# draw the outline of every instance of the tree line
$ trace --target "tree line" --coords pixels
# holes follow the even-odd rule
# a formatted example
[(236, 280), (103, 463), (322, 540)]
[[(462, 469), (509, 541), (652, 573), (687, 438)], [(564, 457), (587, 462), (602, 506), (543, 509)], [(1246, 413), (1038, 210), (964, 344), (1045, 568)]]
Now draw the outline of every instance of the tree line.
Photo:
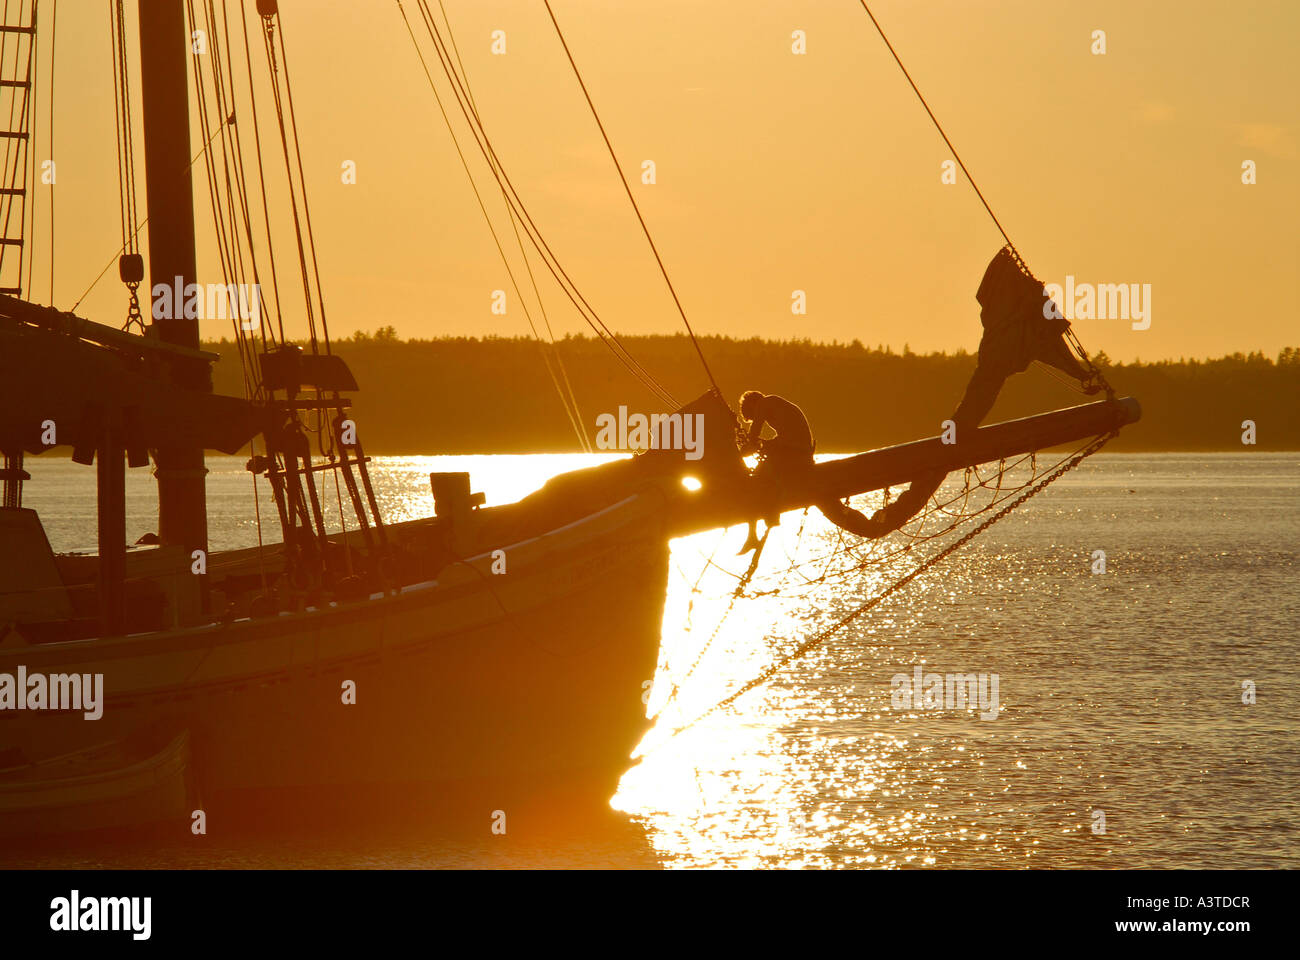
[[(363, 432), (367, 453), (389, 455), (567, 452), (581, 449), (551, 377), (567, 376), (589, 438), (595, 435), (596, 416), (626, 408), (645, 414), (670, 411), (617, 360), (606, 343), (594, 337), (568, 336), (552, 345), (521, 337), (456, 337), (403, 340), (390, 327), (334, 341), (333, 348), (348, 364), (361, 387), (351, 412)], [(700, 346), (733, 408), (745, 388), (780, 394), (800, 405), (809, 416), (821, 452), (853, 452), (935, 435), (960, 399), (977, 357), (969, 352), (920, 354), (861, 344), (704, 337)], [(1102, 353), (1094, 358), (1119, 393), (1140, 399), (1143, 421), (1125, 430), (1107, 449), (1123, 451), (1193, 451), (1300, 450), (1300, 350), (1289, 347), (1273, 359), (1255, 351), (1216, 358), (1113, 363)], [(683, 404), (704, 392), (709, 385), (690, 340), (681, 335), (619, 337), (624, 348)], [(1009, 380), (987, 423), (1089, 401), (1036, 365)], [(237, 345), (225, 340), (204, 345), (222, 356), (214, 371), (214, 387), (220, 394), (243, 395)], [(1244, 448), (1241, 441), (1244, 420), (1256, 424), (1257, 446)]]

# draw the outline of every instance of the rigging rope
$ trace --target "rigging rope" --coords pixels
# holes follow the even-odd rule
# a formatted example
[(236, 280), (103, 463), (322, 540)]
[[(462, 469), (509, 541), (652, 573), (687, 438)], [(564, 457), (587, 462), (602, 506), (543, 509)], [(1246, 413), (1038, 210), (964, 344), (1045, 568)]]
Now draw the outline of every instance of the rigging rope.
[[(294, 184), (293, 169), (284, 107), (285, 103), (280, 90), (280, 69), (275, 50), (275, 14), (263, 14), (263, 37), (265, 53), (272, 80), (273, 99), (287, 178), (290, 204), (292, 210), (301, 281), (303, 285), (305, 310), (311, 348), (316, 354), (318, 341), (311, 283), (311, 269), (308, 262), (308, 248), (303, 239), (303, 223), (299, 213), (298, 199)], [(297, 133), (293, 120), (291, 107), (290, 119), (296, 147)], [(283, 54), (283, 29), (281, 29), (281, 54)], [(287, 63), (285, 69), (285, 83), (288, 84)], [(312, 257), (314, 261), (314, 242), (311, 248)], [(299, 166), (301, 170), (301, 159), (299, 155)], [(319, 282), (318, 270), (316, 276)]]
[[(112, 266), (126, 250), (125, 244), (118, 251), (114, 252), (101, 270), (70, 308), (70, 312), (75, 312), (82, 302), (89, 295)], [(187, 164), (187, 168), (191, 168), (208, 150), (212, 142), (221, 132), (220, 126), (205, 142), (193, 156)], [(149, 223), (147, 216), (135, 225), (132, 233), (133, 237), (138, 237), (139, 232)], [(29, 288), (30, 286), (30, 271), (29, 273)]]
[[(502, 195), (505, 201), (515, 239), (526, 269), (532, 290), (548, 335), (551, 347), (563, 386), (556, 384), (562, 403), (572, 410), (571, 417), (584, 452), (591, 453), (593, 449), (583, 425), (584, 421), (563, 358), (560, 353), (546, 308), (519, 227), (518, 218), (503, 188)], [(437, 0), (459, 75), (462, 81), (476, 123), (481, 127), (482, 123), (469, 83), (468, 74), (463, 62), (443, 0)], [(538, 342), (549, 372), (551, 367), (543, 342), (534, 328), (534, 335)], [(532, 328), (531, 315), (527, 309), (526, 303), (521, 296), (520, 301), (525, 303), (525, 314)]]
[[(285, 29), (281, 19), (279, 36), (280, 60), (283, 66), (286, 99), (289, 109), (289, 115), (302, 198), (305, 225), (321, 320), (321, 328), (326, 353), (331, 353), (331, 347), (318, 259), (317, 255), (302, 158), (301, 147), (297, 126), (287, 53)], [(268, 44), (270, 44), (271, 18), (266, 17)], [(279, 110), (278, 84), (275, 84), (276, 102)], [(281, 117), (281, 131), (283, 136), (283, 123)]]
[[(1095, 438), (1084, 447), (1029, 483), (1007, 498), (1004, 506), (958, 539), (947, 545), (877, 593), (796, 646), (689, 721), (668, 731), (663, 739), (650, 749), (656, 749), (718, 711), (726, 708), (751, 691), (765, 683), (791, 663), (803, 657), (944, 559), (965, 545), (1056, 481), (1106, 445), (1118, 432), (1112, 432)], [(681, 684), (674, 684), (670, 697), (655, 715), (660, 718), (676, 697)], [(718, 632), (716, 627), (706, 646), (711, 645)], [(703, 655), (702, 651), (691, 668), (692, 673)], [(957, 524), (950, 524), (945, 532), (954, 529)]]
[(1019, 256), (1010, 238), (998, 219), (947, 135), (883, 30), (868, 6), (866, 0), (858, 0), (882, 39), (938, 131), (972, 186), (984, 207), (1013, 253)]
[[(476, 121), (474, 112), (469, 108), (464, 88), (451, 63), (437, 27), (422, 0), (418, 0), (420, 12), (444, 72), (450, 83), (458, 105), (480, 151), (534, 248), (553, 277), (587, 324), (621, 364), (659, 399), (675, 407), (680, 405), (659, 381), (637, 361), (591, 306), (567, 272), (537, 226), (500, 160), (484, 127)], [(450, 131), (450, 121), (409, 21), (401, 0), (397, 0), (399, 11), (406, 25), (427, 80)], [(451, 134), (459, 152), (459, 144), (452, 129)]]
[[(858, 0), (937, 130), (965, 175), (980, 201), (1002, 236), (1010, 253), (1022, 271), (1028, 276), (1033, 276), (1026, 263), (999, 220), (945, 131), (865, 0)], [(1068, 326), (1065, 333), (1066, 340), (1070, 347), (1076, 351), (1089, 371), (1104, 388), (1111, 399), (1115, 397), (1114, 391), (1102, 372), (1093, 364), (1078, 338)]]
[(551, 7), (550, 0), (543, 0), (558, 37), (614, 164), (615, 168), (677, 309), (708, 378), (719, 399), (723, 396), (669, 275), (668, 271), (619, 162), (618, 157), (567, 43), (562, 30)]
[[(55, 127), (54, 122), (55, 100), (55, 59), (58, 0), (53, 0), (50, 36), (50, 62), (48, 110), (50, 161), (53, 166), (55, 151)], [(50, 253), (49, 302), (52, 307), (54, 303), (55, 258), (55, 182), (53, 177), (50, 184), (49, 198), (50, 214), (49, 225)]]
[(269, 262), (274, 306), (280, 345), (286, 341), (282, 313), (280, 309), (280, 295), (269, 208), (267, 196), (256, 94), (252, 71), (252, 56), (248, 38), (247, 5), (242, 2), (239, 6), (241, 15), (241, 23), (250, 106), (253, 127), (256, 163)]
[(136, 220), (136, 188), (130, 103), (131, 98), (126, 53), (124, 0), (110, 0), (110, 36), (112, 55), (116, 121), (115, 130), (119, 176), (119, 211), (123, 248), (126, 253), (136, 253), (137, 246), (132, 228)]
[(510, 178), (477, 114), (468, 108), (468, 92), (451, 64), (451, 59), (425, 0), (416, 0), (444, 73), (450, 82), (458, 105), (485, 160), (499, 184), (508, 189), (506, 196), (508, 203), (519, 217), (531, 242), (558, 283), (589, 325), (606, 340), (607, 347), (658, 397), (673, 406), (680, 405), (658, 380), (637, 361), (591, 306), (562, 265), (532, 217)]
[[(26, 79), (27, 83), (24, 98), (24, 110), (28, 109), (30, 95), (30, 130), (27, 142), (34, 149), (37, 137), (39, 113), (35, 101), (34, 88), (38, 81), (39, 69), (39, 33), (37, 20), (38, 4), (33, 0), (31, 27), (33, 26)], [(30, 235), (32, 239), (32, 251), (27, 257), (27, 278), (23, 288), (28, 297), (34, 297), (35, 293), (33, 284), (35, 255), (35, 237), (37, 225), (37, 165), (28, 163), (31, 169), (30, 182)]]
[(118, 159), (120, 224), (124, 251), (119, 259), (120, 275), (128, 291), (129, 299), (127, 316), (123, 329), (129, 331), (135, 326), (142, 335), (146, 328), (139, 301), (138, 290), (143, 277), (143, 263), (132, 226), (137, 219), (137, 201), (130, 85), (126, 40), (124, 0), (110, 0), (110, 26), (115, 104), (115, 132)]
[[(403, 10), (403, 17), (424, 71), (462, 166), (506, 272), (511, 285), (523, 308), (526, 319), (538, 343), (548, 373), (565, 409), (566, 416), (577, 435), (584, 452), (592, 452), (571, 387), (567, 396), (553, 368), (532, 318), (531, 312), (518, 284), (514, 273), (473, 175), (440, 96), (433, 82), (432, 76)], [(510, 210), (511, 222), (530, 277), (533, 276), (531, 266), (524, 250), (513, 209), (509, 207), (508, 196), (507, 205)], [(540, 306), (541, 299), (534, 280), (532, 284)], [(502, 187), (503, 198), (507, 195)], [(567, 385), (567, 373), (564, 374)], [(552, 345), (554, 340), (552, 333)], [(549, 331), (549, 320), (547, 324)], [(468, 95), (468, 85), (466, 91)]]
[[(221, 140), (221, 170), (219, 176), (217, 158), (213, 153), (205, 154), (205, 169), (208, 186), (208, 198), (212, 213), (217, 249), (224, 281), (242, 285), (245, 276), (244, 259), (235, 207), (230, 148), (226, 133)], [(201, 56), (198, 50), (191, 50), (195, 84), (199, 127), (206, 132), (209, 126), (209, 110), (207, 88), (203, 73), (204, 59), (211, 65), (215, 112), (218, 117), (234, 118), (234, 110), (227, 106), (222, 70), (219, 39), (210, 0), (205, 3), (202, 27), (212, 40), (211, 54)], [(237, 311), (232, 311), (231, 321), (244, 372), (246, 391), (248, 387), (247, 354), (249, 347), (245, 333), (238, 320)], [(192, 0), (185, 0), (191, 24), (197, 30), (199, 26)], [(233, 122), (228, 125), (217, 124), (226, 132), (236, 126)], [(223, 202), (222, 184), (226, 189)]]
[(416, 0), (446, 76), (451, 84), (459, 107), (493, 175), (506, 190), (508, 202), (518, 216), (530, 241), (553, 277), (587, 323), (621, 363), (659, 398), (675, 406), (677, 402), (658, 380), (637, 361), (591, 306), (562, 265), (532, 217), (499, 158), (485, 128), (467, 108), (462, 84), (451, 65), (438, 30), (423, 0)]

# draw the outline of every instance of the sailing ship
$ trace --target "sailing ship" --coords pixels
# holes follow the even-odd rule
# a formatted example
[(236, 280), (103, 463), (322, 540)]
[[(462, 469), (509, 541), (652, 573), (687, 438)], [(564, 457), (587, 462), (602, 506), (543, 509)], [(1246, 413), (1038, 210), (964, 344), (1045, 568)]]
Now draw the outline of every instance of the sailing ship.
[[(948, 472), (1113, 433), (1140, 415), (1135, 401), (1114, 397), (1017, 421), (979, 427), (992, 396), (973, 399), (956, 443), (939, 436), (813, 466), (774, 485), (751, 473), (737, 444), (737, 417), (715, 385), (673, 414), (704, 417), (703, 458), (664, 448), (558, 476), (516, 504), (486, 505), (466, 473), (433, 474), (434, 516), (392, 524), (381, 515), (349, 397), (359, 386), (329, 345), (322, 306), (305, 344), (294, 344), (269, 323), (240, 337), (250, 389), (244, 398), (215, 395), (197, 320), (177, 310), (146, 318), (133, 297), (145, 274), (131, 183), (124, 182), (124, 238), (119, 270), (134, 304), (125, 330), (34, 302), (21, 282), (0, 293), (0, 450), (4, 457), (0, 552), (0, 817), (30, 833), (189, 817), (191, 809), (264, 811), (278, 801), (376, 806), (453, 791), (489, 810), (552, 788), (599, 803), (608, 799), (650, 724), (642, 692), (657, 672), (671, 538), (820, 504), (838, 524), (863, 536), (886, 536), (915, 515)], [(187, 63), (191, 26), (238, 43), (241, 33), (211, 1), (140, 0), (138, 28), (150, 286), (183, 288), (197, 276)], [(98, 553), (84, 556), (54, 553), (36, 512), (23, 506), (24, 457), (70, 447), (74, 461), (95, 468)], [(248, 468), (272, 501), (281, 536), (247, 549), (208, 552), (204, 451), (249, 452)], [(251, 32), (265, 42), (287, 175), (309, 229), (279, 12), (273, 0), (257, 0)], [(153, 463), (159, 508), (157, 545), (127, 550), (124, 472)], [(216, 128), (199, 153), (247, 149), (258, 119), (200, 99), (205, 130)], [(56, 685), (103, 677), (102, 714), (42, 709)], [(995, 329), (1027, 301), (997, 292), (984, 307), (993, 397), (1002, 379)], [(1059, 357), (1064, 330), (1052, 329), (1033, 342), (1017, 339), (1024, 360), (1045, 358), (1085, 382), (1096, 370)], [(910, 483), (913, 491), (877, 516), (856, 518), (844, 498)], [(242, 173), (205, 160), (210, 182), (247, 202), (257, 194)], [(26, 124), (34, 81), (29, 48), (25, 67), (3, 82)], [(347, 529), (327, 529), (322, 505), (327, 476), (355, 519)], [(0, 26), (6, 41), (35, 43), (35, 2), (18, 24)], [(119, 151), (131, 149), (130, 91), (119, 88)], [(217, 189), (218, 225), (247, 228), (249, 203), (224, 207)], [(296, 236), (310, 307), (315, 238)], [(125, 18), (117, 0), (114, 29), (117, 69), (125, 88)], [(3, 197), (12, 207), (30, 191), (26, 159)], [(265, 274), (240, 272), (254, 245), (222, 262), (227, 281)], [(7, 137), (17, 151), (29, 144), (25, 125)], [(230, 72), (211, 81), (211, 95), (226, 94)], [(1041, 294), (1018, 258), (1010, 267)], [(455, 70), (450, 48), (439, 46), (443, 67)]]

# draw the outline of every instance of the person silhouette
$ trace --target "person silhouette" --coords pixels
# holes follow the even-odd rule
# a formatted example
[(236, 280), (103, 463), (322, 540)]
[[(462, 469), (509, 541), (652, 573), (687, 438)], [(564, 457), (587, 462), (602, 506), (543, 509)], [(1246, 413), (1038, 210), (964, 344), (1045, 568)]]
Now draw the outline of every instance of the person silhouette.
[[(774, 394), (768, 395), (756, 390), (748, 390), (740, 397), (740, 412), (743, 419), (751, 423), (740, 450), (742, 457), (757, 452), (760, 460), (753, 473), (754, 477), (778, 484), (784, 479), (802, 472), (814, 464), (815, 441), (807, 417), (798, 406), (785, 398)], [(756, 519), (750, 521), (748, 537), (739, 554), (748, 553), (760, 545)], [(764, 518), (768, 529), (780, 523), (778, 514)], [(766, 439), (761, 436), (765, 426), (770, 427), (775, 435)]]
[[(752, 423), (739, 451), (743, 457), (757, 451), (761, 459), (751, 475), (779, 488), (786, 480), (797, 477), (813, 467), (816, 444), (807, 417), (797, 405), (783, 397), (752, 390), (742, 394), (740, 405), (741, 416)], [(889, 507), (868, 517), (835, 497), (815, 501), (814, 505), (832, 523), (859, 536), (878, 537), (888, 532)], [(737, 554), (742, 555), (761, 547), (763, 541), (757, 535), (757, 520), (752, 520), (745, 544)], [(764, 517), (768, 529), (780, 523), (779, 511), (775, 516)], [(776, 435), (766, 439), (760, 439), (765, 426), (770, 427)]]

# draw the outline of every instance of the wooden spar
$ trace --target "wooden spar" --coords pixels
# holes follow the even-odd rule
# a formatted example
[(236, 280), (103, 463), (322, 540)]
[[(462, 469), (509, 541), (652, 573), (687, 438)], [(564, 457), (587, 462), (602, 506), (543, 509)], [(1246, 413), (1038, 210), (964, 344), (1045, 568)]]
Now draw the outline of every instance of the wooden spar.
[(818, 465), (815, 469), (817, 500), (827, 495), (837, 498), (906, 483), (920, 474), (941, 470), (945, 472), (1026, 454), (1104, 434), (1140, 419), (1141, 407), (1133, 397), (1111, 401), (1101, 401), (978, 428), (968, 441), (959, 435), (955, 444), (944, 444), (938, 436)]
[[(160, 284), (184, 288), (196, 279), (195, 238), (188, 103), (188, 56), (190, 45), (183, 0), (139, 0), (140, 69), (149, 241), (150, 291)], [(207, 533), (204, 452), (202, 446), (168, 445), (157, 448), (155, 457), (159, 502), (159, 535), (164, 545), (180, 545), (188, 552), (207, 548)], [(154, 320), (154, 329), (160, 341), (197, 350), (200, 344), (198, 319), (186, 318), (183, 310), (172, 309), (173, 316)], [(172, 356), (169, 360), (174, 383), (188, 389), (211, 393), (211, 367), (204, 361)]]
[(1140, 419), (1141, 407), (1133, 397), (1091, 403), (982, 427), (948, 445), (936, 436), (818, 464), (805, 474), (786, 478), (778, 488), (750, 478), (739, 484), (727, 484), (710, 496), (706, 479), (704, 489), (673, 498), (669, 524), (672, 537), (738, 523), (758, 517), (893, 486), (901, 486), (929, 473), (948, 472), (1080, 441), (1111, 432)]
[(93, 342), (142, 357), (153, 355), (172, 356), (211, 363), (220, 359), (218, 354), (135, 334), (82, 318), (72, 313), (33, 303), (0, 293), (0, 320), (12, 321), (18, 324), (26, 324)]

